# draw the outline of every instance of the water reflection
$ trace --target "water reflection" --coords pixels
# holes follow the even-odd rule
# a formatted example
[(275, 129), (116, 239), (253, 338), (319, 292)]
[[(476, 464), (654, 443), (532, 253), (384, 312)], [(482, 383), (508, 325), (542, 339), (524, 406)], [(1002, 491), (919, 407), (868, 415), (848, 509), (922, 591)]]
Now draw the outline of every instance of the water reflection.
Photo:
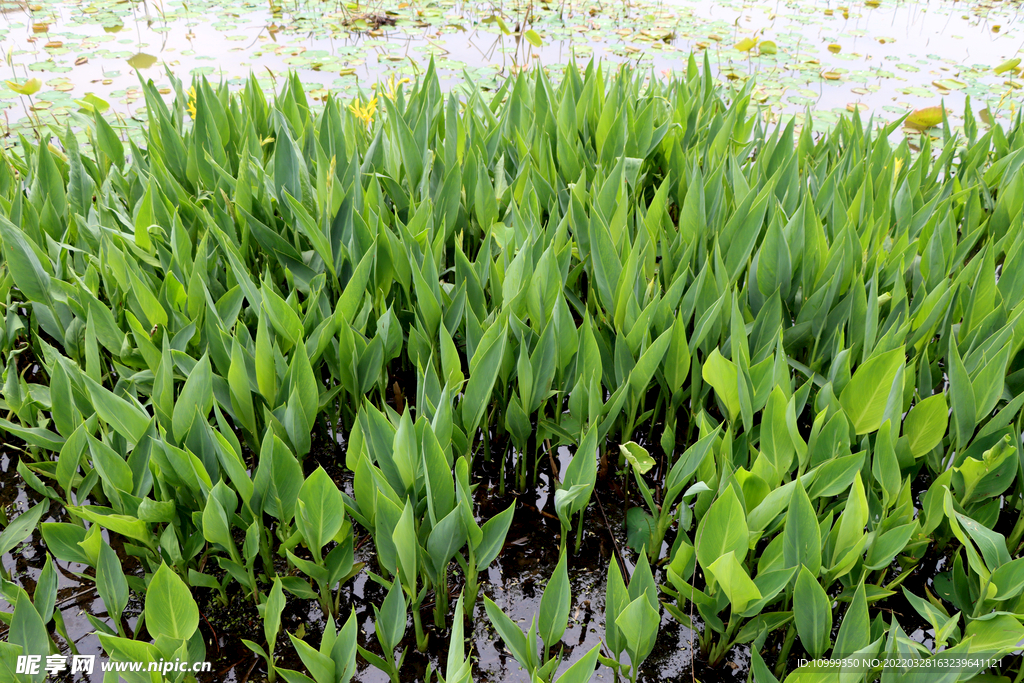
[[(171, 94), (167, 70), (186, 80), (194, 73), (238, 85), (252, 72), (270, 90), (288, 69), (298, 70), (315, 100), (330, 90), (350, 97), (391, 73), (414, 77), (433, 56), (445, 87), (470, 79), (482, 88), (492, 88), (507, 74), (541, 65), (548, 67), (593, 58), (645, 67), (658, 75), (681, 69), (690, 50), (705, 51), (717, 75), (725, 82), (741, 83), (753, 74), (758, 84), (753, 99), (771, 109), (773, 117), (811, 107), (826, 125), (840, 112), (856, 108), (890, 119), (906, 111), (943, 102), (958, 116), (970, 94), (978, 111), (988, 103), (1005, 119), (1022, 99), (1015, 73), (995, 75), (993, 67), (1019, 53), (1019, 7), (977, 3), (869, 1), (848, 6), (825, 0), (751, 2), (676, 0), (671, 3), (618, 3), (504, 4), (502, 14), (491, 3), (400, 2), (393, 7), (299, 0), (179, 2), (118, 2), (114, 0), (65, 0), (36, 4), (14, 0), (0, 0), (0, 44), (14, 80), (40, 77), (45, 85), (35, 98), (36, 109), (54, 120), (79, 107), (73, 102), (90, 92), (110, 102), (120, 115), (144, 119), (144, 112), (131, 105), (142, 96), (137, 87), (138, 73)], [(0, 85), (0, 104), (11, 122), (24, 117), (17, 94)]]

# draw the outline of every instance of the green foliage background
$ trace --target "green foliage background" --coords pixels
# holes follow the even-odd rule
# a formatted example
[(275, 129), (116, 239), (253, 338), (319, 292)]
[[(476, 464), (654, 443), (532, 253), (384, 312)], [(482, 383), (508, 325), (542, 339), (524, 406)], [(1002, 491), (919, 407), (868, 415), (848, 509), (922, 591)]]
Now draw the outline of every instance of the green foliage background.
[[(765, 130), (745, 88), (728, 101), (692, 57), (684, 74), (667, 82), (624, 71), (569, 68), (557, 88), (539, 71), (509, 79), (490, 101), (442, 94), (432, 69), (412, 88), (351, 109), (333, 99), (314, 111), (294, 78), (272, 104), (254, 81), (237, 96), (199, 81), (191, 120), (185, 91), (168, 107), (151, 84), (144, 84), (150, 120), (145, 148), (123, 142), (97, 114), (86, 154), (70, 132), (0, 162), (0, 297), (5, 303), (2, 430), (24, 449), (17, 471), (44, 501), (6, 525), (0, 543), (6, 553), (39, 528), (54, 558), (90, 565), (111, 621), (90, 617), (112, 659), (204, 658), (191, 589), (210, 588), (226, 603), (238, 593), (261, 604), (265, 643), (246, 643), (288, 680), (348, 681), (359, 657), (399, 680), (407, 615), (411, 610), (418, 648), (429, 638), (419, 608), (432, 595), (435, 627), (459, 629), (443, 680), (472, 680), (461, 638), (462, 613), (472, 614), (482, 572), (500, 552), (515, 509), (480, 521), (472, 493), (482, 458), (499, 458), (524, 486), (553, 446), (576, 449), (553, 500), (562, 525), (562, 558), (527, 634), (488, 600), (485, 612), (533, 680), (552, 680), (571, 599), (566, 571), (598, 480), (598, 460), (620, 467), (638, 493), (627, 518), (629, 544), (641, 554), (631, 577), (609, 563), (604, 642), (561, 676), (567, 682), (588, 680), (598, 659), (634, 681), (655, 644), (662, 610), (699, 631), (704, 658), (715, 666), (735, 644), (753, 643), (750, 676), (759, 683), (782, 677), (796, 642), (809, 656), (1000, 656), (1024, 639), (1020, 409), (1024, 399), (1024, 127), (980, 129), (967, 112), (964, 136), (921, 137), (921, 152), (889, 142), (897, 123), (877, 130), (855, 116), (819, 138), (792, 125)], [(0, 658), (13, 672), (16, 655), (53, 648), (46, 627), (65, 628), (54, 604), (56, 577), (49, 560), (33, 595), (6, 580), (10, 633)], [(906, 636), (896, 616), (877, 608), (931, 551), (949, 559), (928, 595), (902, 594), (934, 632), (936, 655)], [(276, 668), (281, 613), (289, 597), (318, 598), (331, 619), (317, 648), (289, 633), (307, 672)], [(340, 585), (362, 570), (389, 590), (376, 618), (380, 650), (357, 642), (355, 619), (339, 613)], [(304, 462), (317, 444), (332, 444), (343, 433), (353, 496)], [(146, 595), (143, 636), (131, 640), (120, 621), (130, 589)], [(146, 572), (126, 577), (100, 528), (119, 536)], [(804, 669), (786, 680), (864, 680), (880, 672)], [(354, 537), (367, 531), (374, 539), (376, 567), (354, 562)], [(413, 378), (405, 411), (391, 390), (395, 377)], [(768, 637), (783, 644), (773, 673), (762, 659)], [(38, 524), (52, 505), (70, 512), (71, 522)], [(454, 571), (466, 582), (453, 612), (447, 592)]]

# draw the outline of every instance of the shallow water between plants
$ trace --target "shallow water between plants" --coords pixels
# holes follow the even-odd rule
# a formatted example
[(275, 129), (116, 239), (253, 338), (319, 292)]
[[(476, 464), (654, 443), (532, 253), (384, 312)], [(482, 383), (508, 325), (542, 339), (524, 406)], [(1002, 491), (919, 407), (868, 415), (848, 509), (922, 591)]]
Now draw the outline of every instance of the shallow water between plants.
[[(517, 501), (516, 511), (502, 551), (486, 572), (472, 622), (467, 621), (467, 651), (474, 661), (474, 680), (482, 682), (530, 683), (528, 675), (521, 669), (491, 626), (482, 604), (483, 595), (492, 599), (526, 631), (538, 612), (542, 591), (558, 559), (560, 524), (554, 513), (549, 460), (542, 457), (536, 483), (518, 492), (510, 483), (502, 495), (496, 465), (485, 461), (475, 496), (481, 518), (487, 518)], [(604, 633), (605, 586), (608, 563), (618, 561), (631, 574), (637, 554), (628, 547), (624, 521), (626, 507), (641, 504), (633, 491), (625, 493), (609, 467), (609, 474), (598, 481), (594, 503), (587, 509), (581, 552), (572, 556), (569, 569), (573, 600), (568, 627), (561, 641), (564, 657), (559, 673), (573, 660), (600, 642)], [(262, 621), (251, 601), (239, 599), (223, 607), (210, 590), (195, 588), (194, 592), (200, 609), (200, 625), (213, 671), (196, 676), (201, 683), (266, 681), (266, 665), (240, 642), (262, 631)], [(699, 680), (703, 683), (727, 683), (747, 680), (751, 658), (748, 645), (735, 645), (718, 667), (709, 667), (699, 650), (698, 636), (663, 611), (657, 645), (638, 676), (642, 682)], [(73, 644), (54, 634), (63, 654), (93, 654), (102, 662), (106, 658), (86, 613), (111, 624), (88, 567), (54, 559), (59, 581), (57, 602)], [(318, 602), (288, 596), (279, 639), (279, 667), (304, 669), (284, 630), (317, 642), (327, 620)], [(355, 608), (361, 633), (358, 641), (372, 650), (380, 649), (374, 638), (373, 604), (381, 604), (387, 592), (363, 573), (341, 587), (341, 614)], [(417, 652), (411, 627), (400, 648), (407, 650), (402, 680), (425, 681), (428, 667), (443, 668), (450, 632), (434, 629), (430, 617), (431, 604), (423, 604), (423, 620), (431, 638), (427, 653)], [(2, 557), (5, 571), (31, 593), (47, 556), (38, 528), (30, 539)], [(0, 458), (0, 504), (11, 519), (41, 499), (23, 485), (16, 471), (17, 454), (5, 449)], [(315, 447), (304, 463), (309, 471), (323, 465), (342, 490), (351, 495), (352, 476), (343, 468), (344, 453), (336, 449)], [(927, 645), (933, 632), (928, 624), (917, 617), (899, 594), (878, 605), (899, 614), (909, 636)], [(905, 583), (908, 587), (927, 584), (934, 591), (933, 579), (945, 567), (941, 552), (932, 551)], [(378, 571), (372, 540), (360, 529), (355, 559)], [(123, 619), (133, 631), (144, 606), (142, 597), (133, 592)], [(356, 680), (365, 683), (388, 683), (387, 675), (361, 661)], [(767, 642), (763, 657), (773, 666), (782, 645), (780, 632)], [(138, 567), (116, 538), (113, 546), (130, 576)], [(594, 681), (615, 681), (615, 672), (601, 664), (594, 675)], [(557, 466), (561, 472), (572, 457), (568, 447), (557, 451)], [(73, 521), (53, 508), (43, 522)], [(456, 572), (450, 577), (453, 601), (460, 589), (462, 578)], [(799, 657), (807, 657), (798, 643), (788, 657), (793, 669)], [(67, 674), (47, 680), (76, 681), (90, 679)], [(664, 582), (664, 570), (654, 566), (656, 581)], [(0, 596), (0, 609), (13, 610)], [(75, 573), (89, 572), (84, 581)], [(699, 614), (691, 617), (700, 626)], [(514, 476), (507, 470), (506, 483)], [(515, 464), (505, 459), (510, 471)]]
[[(504, 550), (488, 569), (467, 638), (475, 664), (475, 681), (530, 681), (493, 632), (483, 608), (482, 596), (488, 596), (525, 629), (537, 612), (544, 585), (558, 559), (559, 522), (554, 516), (546, 474), (540, 474), (538, 486), (519, 492), (508, 489), (500, 496), (497, 480), (482, 482), (476, 493), (484, 517), (495, 513), (516, 499), (518, 504)], [(604, 632), (605, 571), (618, 548), (632, 572), (632, 552), (627, 548), (620, 502), (609, 501), (606, 508), (611, 528), (595, 513), (587, 518), (583, 548), (570, 567), (573, 601), (569, 624), (562, 641), (566, 658), (560, 670), (567, 669), (571, 651), (586, 652), (601, 640)], [(239, 600), (223, 607), (208, 590), (196, 589), (203, 633), (207, 644), (207, 659), (213, 663), (213, 673), (198, 675), (200, 681), (266, 680), (265, 667), (239, 640), (263, 628), (252, 602)], [(58, 604), (74, 646), (55, 636), (64, 653), (91, 654), (105, 658), (86, 612), (110, 623), (92, 579), (82, 580), (74, 575), (89, 569), (84, 565), (54, 560), (59, 572)], [(664, 614), (657, 648), (647, 663), (641, 681), (675, 679), (691, 669), (690, 632)], [(374, 626), (372, 604), (380, 604), (386, 592), (363, 572), (341, 588), (342, 614), (355, 607), (362, 633), (359, 641), (372, 648)], [(38, 530), (31, 539), (2, 557), (5, 570), (31, 593), (47, 555)], [(19, 484), (15, 456), (5, 452), (0, 460), (0, 501), (10, 518), (39, 501), (36, 493)], [(411, 630), (402, 647), (409, 650), (403, 672), (407, 680), (424, 680), (429, 664), (437, 668), (447, 651), (448, 632), (439, 632), (430, 625), (431, 641), (428, 653), (416, 652)], [(290, 597), (282, 620), (285, 630), (319, 634), (326, 620), (318, 602)], [(338, 481), (339, 486), (351, 494), (351, 481), (331, 455), (308, 458), (309, 466), (324, 465)], [(142, 609), (142, 600), (133, 591), (124, 619), (133, 630)], [(387, 675), (364, 664), (356, 680), (367, 683), (388, 680)], [(282, 634), (283, 666), (302, 669), (302, 665)], [(377, 570), (371, 540), (358, 549), (356, 559)], [(135, 564), (116, 543), (114, 547), (130, 575)], [(603, 666), (595, 675), (595, 680), (614, 680), (613, 672)], [(745, 674), (745, 660), (738, 651), (735, 671)], [(71, 521), (51, 514), (42, 521)], [(453, 595), (460, 589), (458, 576), (453, 577)], [(562, 447), (563, 466), (568, 463), (569, 451)], [(424, 621), (429, 624), (429, 605), (424, 605)], [(13, 609), (0, 598), (4, 610)], [(77, 680), (66, 673), (62, 680)]]
[(1020, 2), (1000, 2), (796, 0), (769, 2), (679, 0), (477, 3), (448, 0), (345, 3), (334, 0), (199, 0), (1, 0), (0, 41), (6, 66), (3, 76), (19, 83), (38, 77), (43, 87), (29, 100), (0, 83), (4, 133), (26, 131), (39, 124), (63, 124), (69, 114), (109, 103), (125, 128), (132, 132), (146, 119), (137, 77), (154, 80), (170, 98), (173, 92), (165, 68), (187, 83), (197, 74), (238, 86), (251, 72), (268, 90), (277, 87), (287, 70), (298, 70), (314, 101), (331, 92), (370, 98), (374, 84), (415, 76), (434, 57), (444, 86), (455, 87), (467, 80), (487, 90), (510, 72), (539, 65), (546, 68), (594, 57), (612, 63), (635, 63), (659, 73), (684, 68), (689, 51), (706, 52), (718, 78), (738, 85), (753, 75), (758, 84), (754, 97), (771, 119), (812, 109), (818, 126), (830, 127), (840, 113), (856, 109), (888, 121), (912, 110), (944, 104), (955, 127), (969, 95), (974, 112), (989, 110), (982, 118), (1008, 120), (1024, 99), (1019, 71), (997, 68), (1020, 55)]

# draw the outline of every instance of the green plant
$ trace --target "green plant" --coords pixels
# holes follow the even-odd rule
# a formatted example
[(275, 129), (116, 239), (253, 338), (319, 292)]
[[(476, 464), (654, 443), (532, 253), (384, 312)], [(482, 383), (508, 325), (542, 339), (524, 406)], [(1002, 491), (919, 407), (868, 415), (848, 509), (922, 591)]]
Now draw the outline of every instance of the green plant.
[[(540, 603), (539, 613), (532, 621), (529, 630), (526, 634), (489, 598), (485, 598), (485, 609), (491, 623), (505, 642), (520, 666), (527, 671), (532, 681), (551, 681), (562, 658), (560, 653), (549, 657), (552, 646), (560, 641), (567, 627), (572, 600), (567, 567), (567, 552), (563, 549), (558, 562), (544, 590)], [(599, 645), (594, 647), (556, 679), (562, 683), (585, 683), (591, 680), (598, 657)], [(538, 642), (538, 638), (543, 642), (543, 648)]]
[[(3, 526), (0, 549), (9, 554), (38, 528), (53, 559), (90, 566), (109, 618), (90, 615), (107, 653), (144, 659), (200, 650), (190, 613), (162, 624), (159, 593), (186, 609), (208, 588), (213, 601), (251, 600), (262, 612), (268, 669), (275, 672), (282, 600), (318, 600), (331, 625), (315, 656), (292, 640), (316, 681), (350, 670), (356, 629), (334, 657), (342, 583), (366, 570), (389, 592), (377, 631), (384, 654), (355, 651), (394, 678), (400, 676), (406, 620), (411, 611), (417, 647), (424, 650), (431, 630), (419, 614), (432, 595), (436, 628), (472, 615), (485, 570), (502, 552), (516, 506), (481, 514), (479, 485), (495, 471), (499, 493), (536, 483), (549, 466), (564, 550), (574, 524), (577, 547), (616, 470), (637, 484), (621, 488), (630, 547), (643, 553), (629, 584), (610, 567), (605, 663), (635, 679), (653, 646), (661, 607), (689, 628), (700, 616), (702, 653), (716, 665), (737, 645), (751, 645), (755, 678), (813, 678), (821, 669), (789, 670), (796, 645), (813, 654), (1003, 652), (1022, 611), (1016, 560), (1021, 550), (1024, 267), (1024, 125), (981, 131), (966, 106), (963, 127), (893, 143), (899, 123), (867, 126), (856, 114), (817, 137), (810, 116), (768, 128), (751, 108), (755, 85), (719, 88), (709, 62), (694, 59), (665, 81), (593, 63), (553, 79), (542, 70), (517, 74), (492, 92), (443, 93), (434, 66), (371, 116), (330, 99), (313, 106), (294, 76), (270, 103), (254, 78), (236, 92), (198, 80), (168, 105), (152, 81), (140, 83), (149, 117), (144, 144), (123, 140), (95, 106), (84, 128), (87, 146), (68, 130), (0, 155), (0, 296), (4, 309), (0, 427), (18, 456), (17, 473), (39, 502)], [(909, 601), (948, 649), (925, 652), (910, 644), (891, 610), (896, 599)], [(548, 667), (560, 612), (542, 610), (539, 629), (520, 653), (531, 671)], [(930, 597), (900, 590), (931, 551), (949, 558)], [(24, 646), (38, 630), (15, 584), (4, 584)], [(146, 593), (147, 612), (131, 641), (123, 619), (126, 592)], [(53, 565), (31, 600), (60, 633), (61, 611), (49, 607)], [(363, 533), (372, 536), (373, 573), (354, 561)], [(455, 649), (444, 679), (466, 679), (466, 652)], [(450, 578), (463, 575), (462, 614), (451, 615)], [(331, 461), (343, 461), (353, 477), (352, 496), (344, 496)], [(758, 653), (775, 636), (782, 644), (771, 672)], [(126, 572), (112, 549), (137, 559), (138, 572)], [(576, 449), (564, 472), (554, 462), (561, 448)]]
[[(641, 552), (634, 571), (627, 584), (621, 573), (617, 562), (610, 562), (606, 587), (605, 616), (605, 643), (613, 657), (600, 659), (618, 673), (624, 668), (631, 681), (636, 682), (641, 667), (654, 648), (659, 629), (661, 608), (656, 585), (645, 552)], [(619, 659), (623, 651), (629, 655), (629, 666), (624, 666)]]
[(361, 647), (358, 648), (360, 655), (374, 666), (388, 674), (393, 683), (400, 681), (399, 673), (407, 651), (403, 650), (396, 659), (394, 652), (405, 635), (407, 620), (407, 605), (404, 594), (403, 586), (396, 577), (379, 609), (374, 604), (375, 620), (375, 634), (383, 652), (383, 658)]

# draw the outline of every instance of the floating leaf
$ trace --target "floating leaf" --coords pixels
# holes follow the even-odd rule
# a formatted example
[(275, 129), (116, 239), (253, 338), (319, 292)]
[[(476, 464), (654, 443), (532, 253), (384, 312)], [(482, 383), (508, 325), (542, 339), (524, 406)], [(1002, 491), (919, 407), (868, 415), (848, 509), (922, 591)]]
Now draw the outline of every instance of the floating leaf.
[(144, 53), (140, 52), (127, 59), (127, 63), (134, 69), (139, 70), (150, 68), (157, 62), (157, 57)]

